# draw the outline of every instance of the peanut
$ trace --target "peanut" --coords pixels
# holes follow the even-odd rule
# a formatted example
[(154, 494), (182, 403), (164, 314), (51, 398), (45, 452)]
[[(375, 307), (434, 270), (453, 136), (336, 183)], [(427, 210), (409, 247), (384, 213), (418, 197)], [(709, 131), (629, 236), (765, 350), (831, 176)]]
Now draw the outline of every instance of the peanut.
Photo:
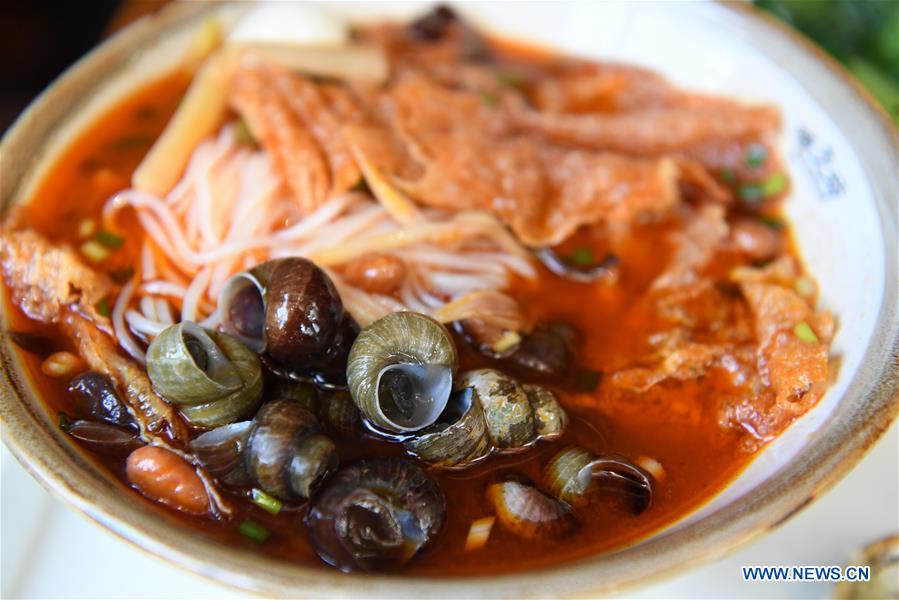
[(203, 514), (208, 512), (210, 504), (203, 482), (189, 463), (177, 455), (165, 449), (153, 446), (144, 446), (131, 453), (126, 462), (126, 478), (146, 497), (170, 506), (180, 511), (195, 514)]
[(85, 365), (81, 358), (71, 352), (61, 351), (52, 354), (45, 359), (41, 365), (41, 371), (46, 375), (56, 378), (65, 378), (74, 376), (78, 371), (83, 369)]
[(405, 263), (399, 258), (388, 254), (372, 253), (363, 256), (347, 265), (344, 270), (343, 275), (349, 284), (372, 293), (389, 294), (397, 290), (402, 283), (406, 275)]

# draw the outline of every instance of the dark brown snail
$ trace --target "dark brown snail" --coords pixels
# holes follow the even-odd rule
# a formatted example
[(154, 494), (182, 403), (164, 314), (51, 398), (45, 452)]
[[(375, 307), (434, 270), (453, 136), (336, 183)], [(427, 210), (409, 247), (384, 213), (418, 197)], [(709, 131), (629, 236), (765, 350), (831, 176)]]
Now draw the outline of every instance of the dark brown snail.
[(271, 260), (232, 277), (225, 283), (219, 298), (218, 308), (224, 330), (242, 341), (250, 348), (261, 355), (273, 370), (284, 376), (317, 378), (326, 383), (343, 384), (346, 356), (358, 329), (351, 317), (345, 313), (340, 297), (327, 274), (310, 261), (299, 256)]
[(329, 479), (308, 510), (305, 521), (310, 533), (312, 545), (322, 560), (344, 571), (375, 571), (401, 566), (435, 538), (444, 521), (446, 510), (445, 499), (439, 487), (423, 470), (408, 459), (398, 458), (364, 459), (342, 469)]
[(212, 430), (199, 436), (191, 442), (191, 449), (211, 474), (235, 485), (254, 485), (271, 495), (286, 501), (308, 498), (316, 486), (338, 466), (337, 446), (324, 434), (322, 427), (313, 414), (295, 400), (279, 399), (264, 404), (253, 420), (229, 425)]
[(106, 376), (94, 371), (89, 371), (76, 377), (69, 383), (68, 390), (72, 397), (75, 410), (78, 415), (85, 418), (98, 419), (107, 423), (121, 427), (129, 427), (133, 425), (133, 420), (125, 405), (119, 397), (111, 381)]

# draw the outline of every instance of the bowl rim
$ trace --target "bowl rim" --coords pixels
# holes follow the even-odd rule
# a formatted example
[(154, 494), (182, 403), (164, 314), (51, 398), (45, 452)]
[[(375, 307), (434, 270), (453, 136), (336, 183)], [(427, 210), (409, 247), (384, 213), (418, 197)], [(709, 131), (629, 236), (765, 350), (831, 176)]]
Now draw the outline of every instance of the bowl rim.
[[(895, 199), (895, 182), (886, 182), (887, 190), (872, 189), (881, 221), (885, 250), (885, 288), (876, 328), (860, 366), (835, 411), (816, 433), (816, 440), (766, 480), (765, 489), (754, 489), (740, 499), (689, 525), (614, 552), (530, 572), (462, 578), (391, 575), (348, 575), (316, 567), (289, 565), (182, 530), (145, 508), (136, 510), (125, 493), (115, 493), (118, 483), (89, 480), (85, 470), (97, 472), (88, 459), (58, 443), (52, 432), (40, 431), (45, 419), (19, 398), (34, 396), (27, 377), (21, 378), (19, 359), (6, 345), (0, 346), (0, 422), (3, 441), (27, 471), (55, 496), (133, 545), (171, 563), (224, 584), (266, 595), (292, 596), (302, 589), (304, 594), (336, 596), (364, 589), (371, 594), (403, 597), (438, 596), (505, 596), (609, 594), (659, 579), (721, 555), (782, 524), (843, 477), (893, 422), (899, 409), (899, 321), (896, 304), (896, 254), (896, 204), (889, 200), (891, 186)], [(82, 57), (33, 101), (0, 140), (0, 167), (29, 159), (9, 152), (30, 135), (45, 144), (56, 125), (38, 123), (40, 115), (80, 86), (97, 84), (109, 73), (126, 66), (131, 51), (149, 45), (168, 28), (186, 27), (210, 7), (177, 2), (130, 25)], [(899, 135), (886, 113), (843, 67), (804, 37), (757, 9), (737, 2), (721, 2), (730, 17), (742, 20), (747, 27), (765, 30), (799, 56), (824, 68), (828, 86), (849, 89), (858, 101), (854, 107), (856, 119), (880, 124), (879, 139), (860, 139), (836, 123), (858, 155), (866, 175), (874, 185), (872, 161), (866, 162), (862, 142), (896, 157), (899, 152)], [(0, 184), (4, 207), (13, 196), (16, 184)], [(835, 423), (837, 415), (854, 413), (857, 418), (842, 425)], [(781, 66), (803, 83), (795, 65)]]

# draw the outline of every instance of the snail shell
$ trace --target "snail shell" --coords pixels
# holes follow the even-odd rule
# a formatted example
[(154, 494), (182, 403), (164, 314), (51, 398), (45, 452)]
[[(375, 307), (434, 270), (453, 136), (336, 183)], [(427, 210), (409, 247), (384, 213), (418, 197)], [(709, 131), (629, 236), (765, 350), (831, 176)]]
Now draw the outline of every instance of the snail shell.
[(454, 393), (443, 412), (435, 424), (419, 432), (403, 444), (408, 451), (432, 465), (446, 468), (467, 466), (493, 452), (506, 452), (515, 451), (544, 439), (554, 439), (562, 435), (568, 419), (552, 392), (538, 385), (520, 385), (513, 379), (496, 370), (483, 369), (465, 373), (459, 378), (458, 386), (463, 386)]
[(439, 486), (423, 470), (408, 459), (398, 458), (364, 459), (338, 471), (315, 498), (305, 518), (313, 548), (324, 561), (344, 571), (370, 571), (387, 569), (404, 564), (435, 538), (445, 520), (446, 502)]
[(573, 531), (578, 525), (577, 521), (568, 505), (545, 494), (528, 483), (511, 480), (490, 484), (487, 493), (488, 499), (493, 503), (498, 519), (503, 526), (515, 534), (525, 538), (537, 540), (552, 537), (559, 537)]
[(464, 373), (457, 382), (457, 387), (473, 387), (482, 405), (488, 432), (493, 443), (498, 448), (519, 448), (535, 440), (535, 424), (533, 410), (527, 395), (522, 387), (513, 379), (494, 369), (480, 369)]
[(169, 401), (177, 405), (183, 414), (193, 425), (214, 427), (233, 422), (251, 414), (261, 402), (263, 383), (261, 366), (255, 355), (237, 339), (226, 334), (204, 329), (194, 323), (185, 321), (168, 327), (153, 340), (147, 351), (147, 371), (156, 391)]
[(218, 308), (224, 330), (242, 341), (252, 350), (265, 356), (274, 370), (285, 376), (313, 375), (323, 370), (329, 371), (329, 376), (343, 377), (343, 360), (356, 330), (352, 318), (345, 314), (341, 299), (327, 274), (310, 261), (298, 256), (267, 261), (248, 271), (236, 274), (226, 281), (219, 298)]
[(329, 432), (340, 436), (349, 437), (358, 433), (361, 429), (361, 416), (359, 410), (346, 390), (339, 390), (327, 394), (323, 401), (320, 414), (323, 422)]
[(456, 348), (445, 326), (427, 316), (410, 312), (398, 312), (389, 314), (371, 324), (358, 335), (350, 350), (347, 369), (347, 380), (350, 393), (363, 416), (377, 428), (394, 433), (406, 433), (420, 430), (435, 422), (445, 407), (452, 390), (452, 380), (457, 368)]
[(538, 438), (546, 440), (552, 440), (558, 438), (564, 431), (567, 425), (567, 416), (556, 399), (554, 394), (544, 387), (525, 383), (522, 387), (528, 398), (533, 412), (535, 431)]
[(546, 468), (544, 476), (546, 486), (556, 498), (573, 505), (586, 504), (597, 489), (597, 481), (604, 479), (614, 484), (631, 497), (631, 509), (634, 514), (638, 514), (646, 510), (652, 502), (652, 478), (646, 471), (624, 458), (615, 456), (597, 456), (581, 448), (570, 447), (561, 451), (551, 459)]
[(338, 454), (335, 444), (323, 434), (321, 426), (312, 413), (296, 402), (286, 399), (279, 399), (265, 404), (255, 416), (244, 454), (244, 464), (250, 479), (266, 492), (283, 500), (290, 500), (309, 497), (315, 486), (338, 466)]
[(436, 423), (405, 442), (405, 448), (422, 460), (439, 467), (451, 467), (467, 465), (488, 455), (492, 449), (492, 443), (488, 434), (484, 412), (473, 388), (464, 388), (454, 392), (444, 412)]

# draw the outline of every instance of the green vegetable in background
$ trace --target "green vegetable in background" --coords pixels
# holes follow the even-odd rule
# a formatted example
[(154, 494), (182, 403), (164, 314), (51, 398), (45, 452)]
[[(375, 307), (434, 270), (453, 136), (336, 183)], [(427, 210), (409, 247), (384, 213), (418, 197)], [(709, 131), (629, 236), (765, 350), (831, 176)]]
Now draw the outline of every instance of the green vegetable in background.
[(806, 34), (844, 64), (884, 107), (899, 125), (899, 0), (753, 0), (755, 4)]

